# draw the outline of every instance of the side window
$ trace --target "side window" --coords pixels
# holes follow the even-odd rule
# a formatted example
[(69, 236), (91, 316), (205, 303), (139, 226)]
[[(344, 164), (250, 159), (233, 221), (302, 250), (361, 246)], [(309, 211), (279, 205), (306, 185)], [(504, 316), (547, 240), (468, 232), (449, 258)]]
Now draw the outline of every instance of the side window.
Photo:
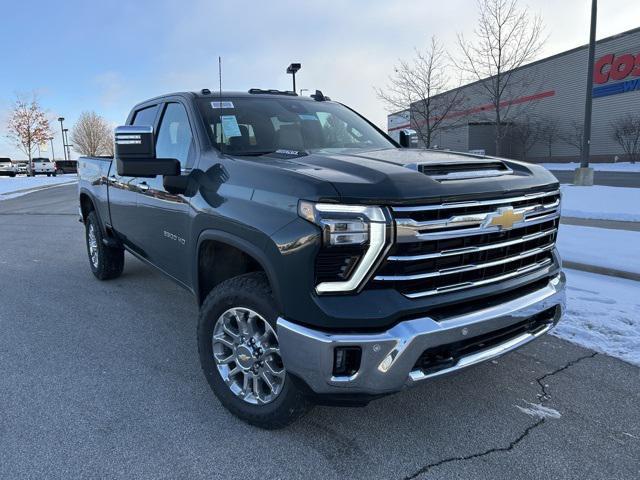
[(183, 169), (188, 165), (189, 156), (193, 141), (193, 137), (186, 110), (182, 104), (178, 103), (167, 103), (158, 131), (156, 143), (156, 154), (158, 158), (174, 158), (179, 160)]
[(149, 107), (139, 110), (136, 112), (133, 120), (132, 125), (143, 125), (154, 126), (158, 105), (153, 106)]

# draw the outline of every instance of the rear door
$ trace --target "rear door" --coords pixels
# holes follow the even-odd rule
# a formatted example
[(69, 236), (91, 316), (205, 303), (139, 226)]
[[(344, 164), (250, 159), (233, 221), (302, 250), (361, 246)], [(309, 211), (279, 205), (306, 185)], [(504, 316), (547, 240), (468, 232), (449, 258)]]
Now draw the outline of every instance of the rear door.
[[(112, 226), (128, 247), (144, 257), (148, 257), (140, 242), (140, 227), (136, 215), (138, 185), (144, 180), (139, 178), (118, 175), (114, 159), (108, 178), (109, 188), (109, 201)], [(159, 104), (145, 106), (134, 112), (131, 121), (131, 125), (142, 125), (155, 127), (159, 109)]]
[[(138, 186), (138, 194), (136, 238), (153, 264), (183, 283), (190, 284), (190, 265), (188, 254), (192, 240), (189, 236), (190, 215), (188, 197), (168, 193), (163, 185), (163, 176), (157, 176), (153, 178), (142, 179)], [(161, 158), (174, 158), (180, 161), (182, 173), (186, 175), (190, 172), (198, 153), (193, 129), (189, 117), (187, 105), (177, 98), (164, 103), (161, 107), (159, 124), (156, 130), (156, 157)]]

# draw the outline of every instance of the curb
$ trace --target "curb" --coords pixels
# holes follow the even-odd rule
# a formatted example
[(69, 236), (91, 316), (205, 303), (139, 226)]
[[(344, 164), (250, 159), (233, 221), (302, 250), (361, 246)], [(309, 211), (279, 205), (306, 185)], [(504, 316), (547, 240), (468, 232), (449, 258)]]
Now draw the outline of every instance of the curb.
[(577, 270), (603, 275), (626, 279), (640, 282), (640, 273), (630, 272), (615, 269), (576, 262), (563, 260), (562, 264), (563, 268), (567, 268)]
[(640, 222), (634, 221), (609, 220), (601, 219), (590, 219), (566, 216), (561, 216), (561, 224), (568, 225), (582, 226), (596, 228), (620, 230), (633, 231), (640, 231)]
[(78, 183), (78, 180), (69, 180), (71, 181), (52, 184), (44, 185), (22, 189), (14, 191), (1, 193), (0, 196), (8, 196), (12, 195), (21, 194), (20, 195), (39, 191), (57, 187), (62, 186)]

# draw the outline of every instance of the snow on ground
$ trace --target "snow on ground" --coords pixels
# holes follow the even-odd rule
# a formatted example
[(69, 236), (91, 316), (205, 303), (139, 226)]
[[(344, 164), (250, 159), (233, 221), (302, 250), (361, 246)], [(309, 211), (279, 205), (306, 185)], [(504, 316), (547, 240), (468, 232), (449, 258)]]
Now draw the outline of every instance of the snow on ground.
[(640, 274), (640, 232), (587, 227), (561, 224), (559, 231), (557, 243), (562, 259), (586, 264), (632, 272)]
[(552, 330), (552, 334), (588, 348), (616, 357), (640, 366), (640, 282), (566, 269), (568, 283), (567, 294), (567, 309), (563, 318), (556, 328)]
[(629, 188), (602, 186), (593, 186), (585, 187), (570, 185), (561, 185), (563, 195), (562, 202), (562, 216), (594, 219), (604, 219), (626, 221), (640, 221), (640, 188)]
[[(640, 163), (633, 164), (629, 162), (618, 162), (616, 163), (590, 163), (590, 167), (597, 171), (627, 172), (640, 172)], [(580, 163), (543, 163), (541, 165), (550, 170), (563, 171), (572, 171), (579, 167)]]
[(65, 174), (54, 177), (39, 176), (33, 177), (22, 176), (12, 177), (0, 177), (0, 201), (23, 195), (34, 189), (39, 189), (57, 185), (77, 182), (77, 174)]

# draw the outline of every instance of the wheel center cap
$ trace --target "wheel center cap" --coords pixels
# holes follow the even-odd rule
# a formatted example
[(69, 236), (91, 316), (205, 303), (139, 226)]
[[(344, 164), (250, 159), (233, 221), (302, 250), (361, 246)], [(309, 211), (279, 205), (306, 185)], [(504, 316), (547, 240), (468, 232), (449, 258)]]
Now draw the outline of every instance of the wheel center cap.
[(254, 358), (252, 350), (248, 347), (244, 345), (241, 345), (237, 348), (236, 353), (237, 362), (241, 368), (245, 369), (249, 369), (253, 366), (254, 362)]

